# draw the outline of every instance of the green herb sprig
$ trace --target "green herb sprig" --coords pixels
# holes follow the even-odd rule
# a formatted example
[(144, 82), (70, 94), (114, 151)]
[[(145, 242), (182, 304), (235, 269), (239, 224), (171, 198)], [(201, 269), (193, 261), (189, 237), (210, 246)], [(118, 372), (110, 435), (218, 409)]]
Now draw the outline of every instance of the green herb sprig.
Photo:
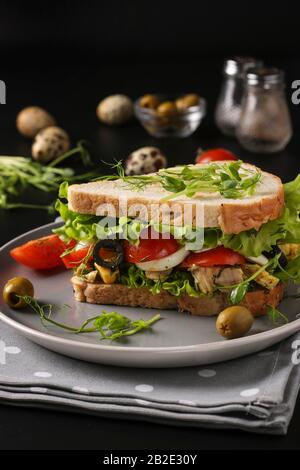
[(46, 193), (51, 192), (56, 192), (63, 181), (67, 181), (72, 182), (86, 180), (95, 177), (97, 173), (94, 171), (75, 176), (74, 171), (70, 168), (57, 167), (57, 165), (75, 155), (79, 155), (82, 162), (86, 165), (91, 162), (89, 153), (85, 145), (84, 141), (79, 141), (76, 147), (65, 153), (47, 165), (43, 165), (28, 158), (17, 156), (0, 156), (0, 209), (16, 209), (20, 208), (33, 209), (47, 209), (51, 214), (55, 212), (54, 205), (29, 204), (18, 201), (14, 202), (10, 199), (20, 196), (21, 192), (30, 187)]
[(160, 314), (157, 314), (148, 320), (141, 319), (133, 321), (127, 317), (120, 314), (115, 311), (111, 312), (106, 312), (104, 309), (101, 314), (87, 319), (78, 329), (56, 321), (51, 318), (52, 312), (54, 306), (51, 304), (40, 304), (37, 300), (30, 296), (18, 296), (23, 299), (27, 304), (40, 318), (43, 324), (51, 324), (58, 327), (77, 334), (99, 332), (101, 339), (112, 340), (110, 341), (118, 340), (124, 337), (131, 336), (146, 329), (148, 329), (155, 323), (161, 319)]
[(254, 273), (249, 277), (240, 283), (232, 285), (224, 286), (220, 286), (220, 290), (227, 289), (232, 289), (230, 293), (230, 302), (233, 304), (237, 304), (241, 302), (250, 288), (250, 282), (255, 280), (257, 277), (259, 275), (268, 268), (271, 268), (273, 271), (279, 264), (279, 259), (282, 253), (280, 253), (271, 259)]
[(281, 312), (273, 306), (269, 305), (267, 305), (267, 314), (269, 318), (272, 322), (273, 323), (277, 324), (277, 325), (282, 323), (286, 324), (290, 322), (289, 321), (288, 317)]
[(149, 185), (155, 184), (159, 184), (167, 191), (174, 193), (163, 198), (161, 202), (166, 201), (182, 195), (192, 198), (201, 192), (206, 193), (213, 193), (217, 192), (226, 198), (240, 198), (250, 196), (254, 193), (257, 185), (260, 182), (262, 175), (258, 169), (254, 169), (243, 166), (243, 162), (239, 160), (234, 162), (227, 162), (223, 164), (217, 163), (213, 163), (209, 165), (184, 165), (173, 168), (160, 170), (157, 174), (147, 175), (125, 176), (122, 162), (115, 162), (111, 167), (116, 170), (117, 175), (102, 176), (101, 180), (110, 180), (121, 179), (133, 190), (140, 191)]

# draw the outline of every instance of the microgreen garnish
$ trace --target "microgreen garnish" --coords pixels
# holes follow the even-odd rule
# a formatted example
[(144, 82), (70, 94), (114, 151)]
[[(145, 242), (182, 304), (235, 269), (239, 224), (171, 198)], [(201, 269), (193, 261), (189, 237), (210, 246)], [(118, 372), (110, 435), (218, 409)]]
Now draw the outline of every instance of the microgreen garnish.
[(286, 269), (283, 268), (279, 262), (278, 262), (277, 266), (280, 271), (284, 274), (286, 278), (292, 280), (296, 281), (298, 276), (299, 275), (289, 273)]
[(12, 201), (11, 198), (19, 196), (23, 190), (31, 187), (46, 193), (57, 191), (60, 184), (64, 181), (72, 182), (86, 180), (96, 176), (96, 172), (92, 171), (87, 173), (75, 176), (74, 171), (70, 168), (58, 168), (57, 165), (75, 155), (79, 155), (84, 164), (90, 164), (90, 158), (89, 153), (83, 141), (79, 141), (76, 147), (65, 153), (47, 165), (43, 165), (28, 158), (17, 156), (0, 156), (0, 209), (15, 209), (19, 208), (34, 209), (45, 209), (52, 213), (56, 212), (55, 211), (54, 205), (29, 204), (17, 201)]
[(245, 282), (240, 284), (231, 291), (230, 296), (230, 301), (233, 305), (238, 304), (242, 301), (246, 294), (249, 289), (249, 282)]
[(269, 305), (267, 305), (267, 314), (269, 318), (272, 322), (276, 324), (285, 323), (289, 323), (289, 321), (288, 317), (281, 312), (273, 306)]
[(117, 175), (104, 176), (100, 178), (108, 180), (121, 179), (132, 189), (139, 191), (152, 184), (159, 184), (166, 190), (174, 194), (169, 195), (161, 200), (166, 201), (181, 195), (191, 198), (195, 197), (198, 193), (212, 193), (216, 192), (220, 193), (223, 197), (236, 199), (252, 195), (262, 176), (260, 170), (243, 166), (241, 161), (221, 163), (213, 163), (209, 165), (186, 165), (168, 169), (162, 169), (158, 173), (151, 175), (147, 175), (125, 176), (121, 162), (116, 162), (110, 166), (116, 170)]
[(37, 300), (30, 296), (18, 296), (23, 299), (24, 299), (27, 304), (40, 318), (43, 324), (51, 324), (63, 329), (67, 330), (76, 334), (99, 332), (101, 339), (115, 340), (132, 335), (149, 328), (162, 318), (158, 313), (148, 320), (140, 319), (134, 321), (120, 314), (115, 311), (111, 312), (106, 312), (104, 309), (101, 314), (90, 318), (83, 322), (79, 328), (75, 328), (65, 324), (56, 321), (51, 318), (54, 305), (50, 304), (40, 304)]
[(245, 296), (249, 289), (251, 281), (255, 281), (256, 277), (268, 268), (275, 269), (278, 265), (278, 261), (281, 255), (280, 253), (279, 253), (265, 264), (249, 277), (240, 283), (238, 284), (223, 286), (218, 287), (220, 290), (227, 289), (232, 289), (230, 296), (230, 302), (233, 304), (237, 304), (241, 302)]

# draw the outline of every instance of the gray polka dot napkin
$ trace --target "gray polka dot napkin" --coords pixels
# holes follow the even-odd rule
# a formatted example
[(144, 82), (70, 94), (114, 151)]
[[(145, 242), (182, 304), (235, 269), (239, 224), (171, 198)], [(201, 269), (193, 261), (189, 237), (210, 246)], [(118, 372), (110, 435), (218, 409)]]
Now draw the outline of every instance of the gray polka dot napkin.
[(46, 407), (128, 419), (136, 419), (183, 426), (222, 428), (232, 428), (261, 433), (286, 434), (292, 416), (300, 384), (300, 333), (269, 349), (251, 356), (228, 362), (202, 367), (194, 367), (175, 369), (130, 369), (92, 364), (70, 359), (51, 352), (32, 343), (1, 322), (0, 327), (0, 399), (3, 403), (7, 402), (31, 406)]

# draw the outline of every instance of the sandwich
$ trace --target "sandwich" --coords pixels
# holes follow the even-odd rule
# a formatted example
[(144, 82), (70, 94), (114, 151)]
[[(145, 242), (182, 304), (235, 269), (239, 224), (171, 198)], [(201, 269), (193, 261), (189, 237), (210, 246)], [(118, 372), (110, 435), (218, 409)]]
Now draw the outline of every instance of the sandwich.
[(265, 314), (269, 306), (276, 308), (284, 295), (284, 287), (288, 281), (300, 282), (300, 175), (291, 183), (283, 185), (280, 178), (241, 161), (222, 161), (205, 164), (185, 165), (161, 170), (150, 175), (126, 176), (118, 163), (115, 174), (84, 184), (62, 185), (56, 207), (65, 223), (54, 231), (67, 243), (73, 241), (71, 248), (63, 255), (73, 269), (71, 280), (76, 300), (90, 303), (161, 309), (173, 309), (199, 316), (216, 315), (229, 305), (244, 305), (256, 316)]

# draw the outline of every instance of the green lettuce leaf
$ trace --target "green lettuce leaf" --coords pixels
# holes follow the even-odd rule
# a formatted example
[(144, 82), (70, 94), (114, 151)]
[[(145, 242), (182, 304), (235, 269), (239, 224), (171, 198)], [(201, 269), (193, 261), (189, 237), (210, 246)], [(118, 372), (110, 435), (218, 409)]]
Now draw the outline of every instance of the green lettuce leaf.
[(161, 283), (162, 289), (167, 291), (171, 294), (175, 296), (186, 295), (197, 297), (203, 295), (200, 291), (196, 290), (194, 281), (192, 277), (188, 271), (178, 271), (174, 270), (168, 278), (167, 280)]
[(249, 230), (236, 235), (222, 235), (219, 239), (220, 244), (239, 252), (246, 256), (258, 256), (264, 251), (271, 251), (272, 245), (287, 243), (300, 243), (300, 220), (299, 216), (300, 206), (300, 175), (298, 175), (295, 180), (284, 185), (285, 197), (285, 208), (282, 214), (278, 219), (270, 221), (262, 225), (258, 231), (254, 230)]
[(164, 290), (175, 296), (178, 296), (186, 294), (190, 296), (198, 296), (203, 295), (197, 290), (196, 290), (193, 278), (189, 272), (185, 271), (174, 270), (165, 280), (152, 280), (147, 278), (144, 272), (134, 265), (127, 265), (123, 270), (120, 278), (120, 282), (128, 287), (137, 288), (141, 288), (145, 287), (149, 289), (152, 294), (157, 294)]
[(291, 210), (298, 211), (300, 210), (300, 173), (294, 180), (288, 183), (284, 184), (285, 202), (286, 206)]
[[(91, 215), (86, 215), (77, 213), (70, 210), (67, 203), (68, 183), (66, 182), (60, 185), (59, 198), (56, 202), (55, 208), (64, 221), (64, 225), (54, 230), (64, 241), (68, 241), (72, 239), (79, 241), (93, 241), (102, 240), (108, 238), (119, 238), (128, 240), (131, 244), (138, 244), (141, 232), (148, 227), (152, 227), (156, 232), (163, 233), (170, 233), (183, 244), (194, 244), (191, 248), (196, 249), (201, 248), (203, 244), (204, 230), (194, 228), (190, 226), (179, 227), (153, 222), (144, 222), (126, 217), (121, 217), (117, 220), (107, 217), (102, 217)], [(213, 241), (208, 240), (209, 246), (216, 246), (217, 237), (215, 228), (210, 230), (213, 235)]]
[(275, 272), (274, 275), (278, 278), (283, 282), (293, 281), (295, 283), (300, 283), (300, 254), (299, 256), (292, 260), (288, 262), (287, 266), (285, 268)]
[(270, 252), (273, 245), (276, 245), (280, 241), (284, 240), (286, 233), (283, 223), (279, 222), (278, 219), (265, 224), (257, 231), (254, 229), (234, 235), (223, 234), (219, 240), (222, 245), (235, 251), (237, 251), (245, 256), (251, 256), (256, 257), (260, 255), (265, 251)]
[(204, 231), (204, 241), (203, 248), (211, 249), (217, 247), (219, 243), (219, 241), (222, 236), (222, 232), (220, 229), (216, 228), (206, 228)]
[(58, 228), (53, 230), (54, 233), (58, 234), (63, 241), (67, 242), (71, 240), (84, 241), (96, 241), (96, 224), (99, 219), (98, 217), (91, 215), (86, 215), (77, 213), (69, 210), (67, 205), (58, 199), (56, 203), (55, 207), (66, 224)]

